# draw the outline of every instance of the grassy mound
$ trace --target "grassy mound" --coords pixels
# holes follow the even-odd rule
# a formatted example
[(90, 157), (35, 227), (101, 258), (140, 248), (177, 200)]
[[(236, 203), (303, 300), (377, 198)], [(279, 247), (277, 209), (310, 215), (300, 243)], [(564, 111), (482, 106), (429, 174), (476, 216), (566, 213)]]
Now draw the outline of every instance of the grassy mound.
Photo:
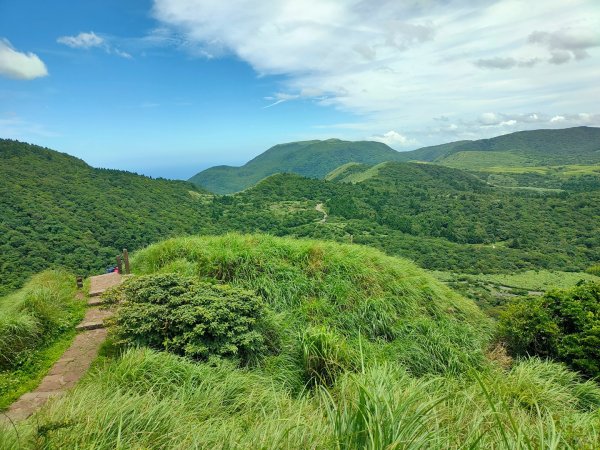
[(383, 361), (393, 361), (404, 365), (412, 374), (419, 375), (427, 373), (458, 374), (483, 362), (483, 349), (487, 343), (489, 324), (475, 305), (447, 288), (409, 261), (386, 256), (378, 251), (360, 246), (272, 237), (265, 235), (230, 235), (216, 237), (196, 237), (172, 239), (150, 246), (136, 254), (132, 264), (138, 274), (168, 273), (173, 272), (207, 281), (226, 283), (256, 292), (274, 312), (281, 342), (279, 354), (263, 364), (271, 370), (290, 371), (283, 376), (289, 381), (291, 372), (298, 372), (296, 388), (318, 378), (329, 380), (340, 367), (345, 370)]

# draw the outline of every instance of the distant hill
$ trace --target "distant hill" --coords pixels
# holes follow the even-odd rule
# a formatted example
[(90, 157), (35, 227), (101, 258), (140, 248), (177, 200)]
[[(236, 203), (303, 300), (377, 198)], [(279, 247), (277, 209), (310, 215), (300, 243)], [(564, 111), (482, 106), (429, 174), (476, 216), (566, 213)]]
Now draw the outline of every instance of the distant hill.
[(432, 162), (451, 167), (472, 170), (480, 170), (492, 167), (518, 167), (555, 166), (569, 164), (600, 164), (600, 128), (577, 127), (568, 129), (523, 131), (487, 139), (472, 141), (460, 141), (422, 148), (406, 152), (397, 152), (383, 143), (367, 141), (350, 142), (336, 139), (295, 142), (275, 146), (240, 167), (218, 166), (207, 169), (193, 176), (189, 181), (212, 192), (222, 194), (238, 192), (254, 185), (265, 177), (277, 173), (293, 173), (313, 178), (337, 179), (336, 170), (342, 167), (344, 172), (348, 169), (355, 173), (360, 171), (358, 164), (372, 165), (389, 161), (409, 162), (414, 161)]
[(337, 167), (350, 162), (362, 163), (371, 165), (386, 161), (400, 160), (401, 154), (383, 143), (367, 141), (352, 142), (335, 139), (330, 139), (324, 141), (314, 140), (276, 145), (247, 163), (243, 167), (220, 166), (207, 169), (190, 178), (191, 182), (212, 192), (223, 194), (241, 191), (255, 184), (265, 177), (277, 173), (294, 173), (312, 178), (322, 178)]
[(100, 270), (124, 247), (135, 249), (169, 236), (201, 232), (206, 222), (202, 191), (191, 183), (150, 178), (127, 172), (92, 168), (83, 161), (68, 155), (37, 146), (0, 138), (0, 294), (20, 285), (28, 276), (51, 266), (63, 266), (82, 274)]
[(472, 141), (462, 141), (418, 149), (413, 151), (400, 153), (400, 161), (427, 161), (458, 168), (478, 170), (482, 168), (504, 166), (512, 167), (535, 166), (554, 166), (568, 164), (595, 164), (600, 163), (600, 128), (588, 127), (577, 127), (555, 130), (544, 130), (522, 131), (487, 139)]

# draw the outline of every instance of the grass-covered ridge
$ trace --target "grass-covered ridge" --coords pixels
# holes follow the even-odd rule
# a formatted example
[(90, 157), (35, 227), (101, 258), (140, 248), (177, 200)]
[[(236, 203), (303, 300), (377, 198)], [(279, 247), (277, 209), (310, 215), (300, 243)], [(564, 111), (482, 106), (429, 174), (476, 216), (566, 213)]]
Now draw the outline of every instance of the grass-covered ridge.
[[(489, 323), (474, 304), (458, 295), (407, 260), (390, 257), (370, 248), (310, 240), (299, 240), (261, 235), (228, 234), (224, 236), (177, 238), (149, 246), (135, 255), (132, 264), (137, 274), (150, 274), (158, 272), (175, 272), (204, 280), (221, 282), (252, 290), (261, 296), (275, 313), (279, 324), (280, 353), (264, 363), (280, 370), (284, 367), (293, 372), (312, 371), (310, 355), (313, 351), (326, 359), (332, 342), (346, 353), (335, 356), (349, 369), (383, 360), (393, 360), (404, 365), (413, 373), (462, 373), (467, 367), (481, 365), (489, 333)], [(309, 381), (305, 374), (298, 377), (297, 386)], [(296, 357), (303, 353), (302, 363)]]

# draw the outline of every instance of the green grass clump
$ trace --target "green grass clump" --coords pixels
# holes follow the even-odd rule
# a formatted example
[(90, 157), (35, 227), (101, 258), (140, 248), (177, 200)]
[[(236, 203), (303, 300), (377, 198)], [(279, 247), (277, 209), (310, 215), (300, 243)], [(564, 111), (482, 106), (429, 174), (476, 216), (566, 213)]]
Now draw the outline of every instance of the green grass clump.
[[(475, 365), (481, 365), (484, 359), (482, 349), (487, 346), (490, 324), (474, 304), (458, 295), (408, 261), (390, 257), (370, 248), (308, 240), (298, 240), (260, 235), (231, 234), (218, 237), (195, 237), (171, 239), (148, 247), (135, 255), (132, 264), (138, 274), (177, 273), (207, 281), (216, 281), (251, 290), (262, 297), (277, 319), (281, 343), (280, 358), (297, 365), (295, 369), (286, 364), (286, 370), (305, 370), (304, 383), (311, 383), (321, 376), (326, 384), (331, 384), (337, 365), (353, 367), (342, 345), (355, 352), (361, 340), (367, 365), (378, 360), (391, 358), (407, 367), (413, 373), (460, 373)], [(436, 355), (433, 359), (424, 349), (435, 339)], [(322, 330), (308, 336), (310, 330)], [(319, 370), (311, 365), (318, 361)]]
[(83, 318), (84, 303), (75, 299), (75, 285), (73, 275), (63, 271), (52, 270), (41, 273), (35, 276), (19, 291), (0, 299), (0, 408), (5, 407), (21, 393), (24, 386), (30, 387), (58, 356), (56, 349), (64, 348), (64, 339), (70, 340), (74, 325)]

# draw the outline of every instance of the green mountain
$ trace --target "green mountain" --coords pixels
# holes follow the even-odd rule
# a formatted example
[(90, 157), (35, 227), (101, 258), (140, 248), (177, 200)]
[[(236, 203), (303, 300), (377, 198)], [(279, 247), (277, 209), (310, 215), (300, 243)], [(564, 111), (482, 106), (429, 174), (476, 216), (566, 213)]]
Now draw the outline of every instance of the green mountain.
[(335, 180), (338, 175), (336, 169), (345, 171), (351, 167), (352, 172), (359, 172), (360, 168), (356, 164), (372, 165), (388, 161), (424, 161), (469, 170), (484, 170), (489, 168), (512, 167), (557, 166), (568, 164), (600, 164), (600, 128), (577, 127), (568, 129), (523, 131), (488, 139), (472, 141), (460, 141), (422, 148), (406, 152), (398, 152), (381, 143), (368, 141), (351, 142), (334, 139), (323, 141), (314, 140), (276, 145), (247, 163), (243, 167), (218, 166), (207, 169), (193, 176), (189, 181), (212, 192), (223, 194), (238, 192), (254, 185), (262, 179), (276, 173), (294, 173), (311, 178), (323, 178)]
[(470, 169), (479, 169), (487, 167), (508, 166), (512, 167), (527, 166), (552, 166), (568, 164), (600, 164), (600, 128), (586, 127), (575, 127), (566, 129), (522, 131), (492, 138), (473, 141), (460, 141), (401, 153), (400, 159), (404, 161), (427, 161), (459, 168)]
[(114, 256), (123, 248), (136, 249), (167, 236), (199, 232), (206, 220), (203, 214), (203, 192), (191, 183), (150, 178), (127, 172), (92, 168), (80, 159), (48, 149), (11, 140), (0, 140), (0, 293), (20, 285), (28, 276), (51, 266), (65, 266), (80, 274), (97, 271), (114, 260)]
[(294, 173), (312, 178), (323, 178), (330, 172), (341, 165), (351, 162), (370, 164), (400, 159), (400, 153), (382, 143), (367, 141), (352, 142), (335, 139), (331, 139), (323, 141), (315, 140), (276, 145), (247, 163), (243, 167), (220, 166), (207, 169), (190, 178), (191, 182), (212, 192), (223, 194), (241, 191), (255, 184), (265, 177), (277, 173)]

